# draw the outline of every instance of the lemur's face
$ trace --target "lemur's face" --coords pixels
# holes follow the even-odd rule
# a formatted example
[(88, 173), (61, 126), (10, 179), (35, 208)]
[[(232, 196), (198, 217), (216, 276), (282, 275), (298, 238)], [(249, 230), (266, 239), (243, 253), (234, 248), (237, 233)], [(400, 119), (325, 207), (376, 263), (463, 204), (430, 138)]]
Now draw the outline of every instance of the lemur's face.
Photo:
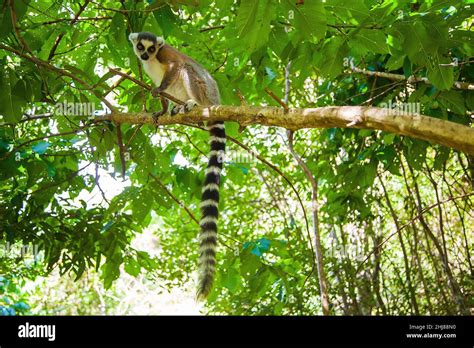
[(145, 61), (153, 59), (156, 55), (156, 53), (164, 44), (164, 39), (153, 34), (148, 32), (142, 32), (138, 33), (130, 33), (129, 38), (133, 45), (135, 54), (142, 60)]

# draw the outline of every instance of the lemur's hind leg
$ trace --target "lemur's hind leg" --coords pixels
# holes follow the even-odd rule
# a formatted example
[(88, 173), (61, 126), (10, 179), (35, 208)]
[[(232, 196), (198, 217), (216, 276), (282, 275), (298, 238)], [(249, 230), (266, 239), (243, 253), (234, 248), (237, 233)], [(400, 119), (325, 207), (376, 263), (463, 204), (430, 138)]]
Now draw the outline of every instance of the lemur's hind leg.
[(169, 100), (161, 96), (160, 98), (162, 106), (162, 110), (153, 113), (152, 116), (155, 123), (156, 123), (159, 117), (167, 113), (168, 112), (169, 104)]

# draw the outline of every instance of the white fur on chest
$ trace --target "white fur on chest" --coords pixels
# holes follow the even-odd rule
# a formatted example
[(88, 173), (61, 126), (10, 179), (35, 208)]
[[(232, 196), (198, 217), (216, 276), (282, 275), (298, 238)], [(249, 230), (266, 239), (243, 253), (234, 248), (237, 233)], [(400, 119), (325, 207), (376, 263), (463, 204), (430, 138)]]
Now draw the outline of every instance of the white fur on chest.
[[(189, 80), (186, 74), (180, 74), (180, 76), (165, 89), (165, 92), (178, 99), (182, 101), (186, 101), (193, 98), (189, 94), (186, 87), (189, 83)], [(165, 70), (164, 65), (155, 59), (151, 61), (147, 61), (143, 62), (143, 67), (146, 73), (158, 88), (161, 84)]]
[(160, 86), (164, 73), (165, 70), (163, 65), (159, 62), (156, 60), (152, 60), (154, 61), (144, 61), (143, 64), (144, 69), (146, 73), (157, 87)]
[[(189, 80), (186, 74), (179, 76), (177, 80), (170, 85), (165, 91), (167, 93), (181, 101), (187, 101), (192, 98), (187, 91), (184, 85), (189, 83)], [(165, 69), (163, 64), (156, 60), (150, 61), (144, 61), (143, 63), (144, 69), (146, 73), (152, 80), (155, 86), (159, 87), (163, 79)]]

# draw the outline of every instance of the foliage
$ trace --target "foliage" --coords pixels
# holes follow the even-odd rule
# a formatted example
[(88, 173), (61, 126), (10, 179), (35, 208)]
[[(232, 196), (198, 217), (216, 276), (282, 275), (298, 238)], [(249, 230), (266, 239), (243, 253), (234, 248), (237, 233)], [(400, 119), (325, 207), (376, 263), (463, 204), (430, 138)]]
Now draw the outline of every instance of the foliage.
[[(452, 89), (454, 81), (473, 81), (472, 8), (468, 1), (354, 0), (308, 0), (298, 7), (293, 0), (152, 1), (23, 1), (3, 2), (0, 25), (0, 112), (4, 122), (0, 130), (0, 238), (5, 242), (36, 245), (44, 256), (44, 269), (49, 272), (56, 268), (79, 279), (87, 269), (99, 270), (105, 286), (110, 288), (123, 270), (133, 276), (151, 272), (170, 288), (193, 280), (197, 257), (197, 226), (185, 208), (197, 216), (207, 148), (207, 132), (188, 126), (155, 127), (122, 124), (121, 130), (127, 168), (125, 179), (119, 175), (122, 169), (117, 127), (94, 117), (104, 106), (98, 96), (106, 98), (115, 106), (130, 111), (157, 110), (159, 106), (143, 88), (128, 80), (119, 80), (107, 67), (117, 67), (148, 83), (127, 39), (130, 32), (149, 31), (165, 37), (166, 41), (197, 60), (210, 71), (219, 83), (223, 104), (240, 104), (238, 90), (248, 104), (279, 105), (265, 92), (265, 88), (284, 96), (286, 68), (291, 61), (289, 106), (305, 107), (333, 105), (381, 105), (388, 102), (419, 106), (422, 114), (470, 125), (474, 99), (473, 91)], [(297, 132), (294, 145), (317, 179), (321, 240), (332, 314), (460, 314), (473, 307), (472, 227), (474, 223), (472, 189), (474, 158), (426, 142), (377, 131), (332, 128)], [(309, 314), (322, 313), (310, 229), (311, 187), (289, 152), (281, 129), (250, 126), (240, 133), (236, 124), (228, 123), (227, 133), (256, 152), (267, 164), (229, 140), (223, 180), (218, 278), (207, 305), (210, 313), (249, 314)], [(432, 84), (413, 84), (351, 73), (351, 67), (428, 78)], [(147, 227), (153, 227), (160, 241), (158, 258), (131, 246), (133, 239)], [(5, 262), (1, 268), (9, 292), (16, 294), (13, 302), (23, 300), (15, 282), (23, 275)], [(11, 20), (16, 17), (18, 30)]]
[[(30, 295), (24, 288), (27, 283), (43, 273), (40, 264), (29, 260), (23, 264), (23, 257), (14, 258), (8, 257), (2, 258), (2, 264), (0, 268), (0, 274), (4, 274), (6, 275), (0, 275), (0, 315), (17, 315), (30, 314), (30, 310), (29, 301)], [(11, 274), (5, 274), (4, 269), (11, 272)]]
[[(0, 276), (0, 294), (3, 296), (0, 302), (0, 315), (15, 315), (28, 313), (29, 307), (25, 302), (21, 289), (13, 280)], [(23, 278), (23, 282), (25, 281)]]

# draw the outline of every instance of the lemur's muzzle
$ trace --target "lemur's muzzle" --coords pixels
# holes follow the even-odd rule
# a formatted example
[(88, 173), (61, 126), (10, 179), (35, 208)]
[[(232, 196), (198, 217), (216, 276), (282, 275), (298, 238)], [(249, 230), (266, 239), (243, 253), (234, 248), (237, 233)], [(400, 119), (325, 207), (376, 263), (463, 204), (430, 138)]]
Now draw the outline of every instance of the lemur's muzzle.
[(147, 55), (149, 54), (145, 53), (140, 56), (142, 58), (140, 59), (146, 60), (150, 57)]

